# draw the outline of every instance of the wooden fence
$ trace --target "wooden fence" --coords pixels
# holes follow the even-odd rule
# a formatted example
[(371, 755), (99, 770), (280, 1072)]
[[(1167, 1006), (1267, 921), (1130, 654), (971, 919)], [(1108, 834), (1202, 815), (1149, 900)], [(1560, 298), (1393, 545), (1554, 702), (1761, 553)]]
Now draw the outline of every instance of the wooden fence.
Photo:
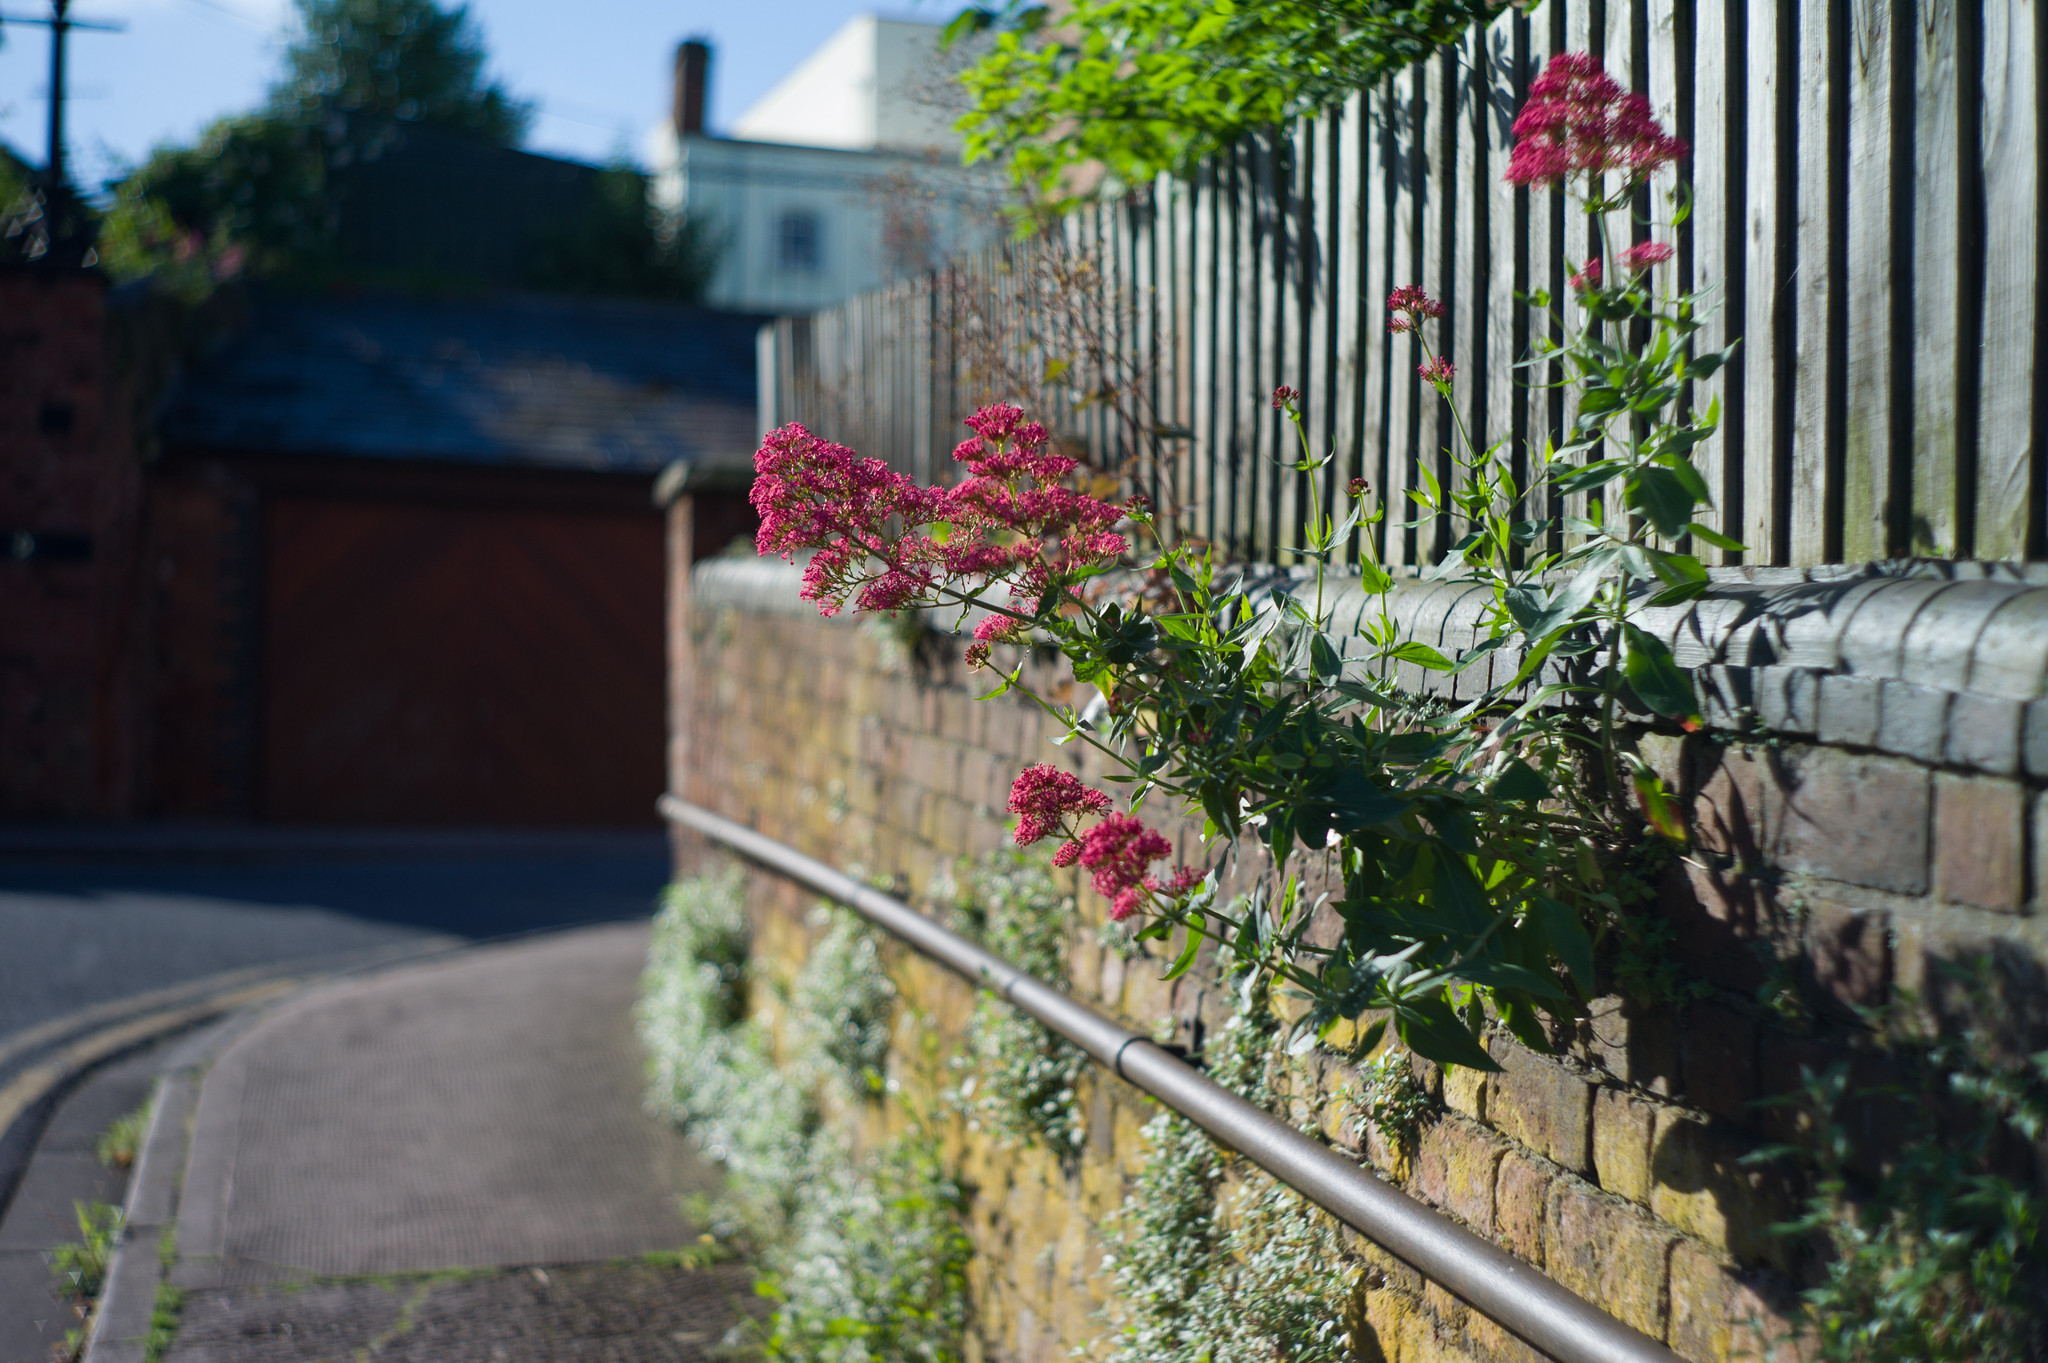
[[(1742, 338), (1737, 361), (1693, 394), (1722, 403), (1722, 433), (1696, 453), (1719, 504), (1719, 525), (1750, 548), (1710, 559), (1800, 565), (1916, 554), (1991, 559), (2048, 558), (2048, 470), (2039, 288), (2041, 0), (1541, 0), (1313, 118), (1222, 153), (1185, 180), (1168, 179), (1079, 212), (1047, 238), (1015, 243), (763, 333), (764, 417), (805, 425), (925, 478), (944, 477), (967, 410), (996, 395), (1058, 406), (1060, 424), (1105, 462), (1131, 457), (1188, 528), (1247, 556), (1284, 559), (1309, 488), (1274, 462), (1292, 437), (1266, 396), (1283, 382), (1304, 390), (1312, 438), (1338, 452), (1321, 491), (1338, 501), (1354, 475), (1397, 500), (1427, 464), (1447, 478), (1454, 414), (1418, 379), (1416, 338), (1386, 333), (1384, 299), (1393, 286), (1418, 283), (1448, 306), (1437, 341), (1457, 366), (1460, 415), (1523, 467), (1569, 420), (1564, 397), (1513, 366), (1552, 319), (1517, 299), (1536, 288), (1564, 295), (1569, 263), (1588, 256), (1589, 221), (1554, 192), (1506, 185), (1509, 127), (1536, 69), (1557, 51), (1590, 50), (1651, 103), (1692, 154), (1609, 226), (1609, 240), (1673, 240), (1678, 286), (1714, 290), (1704, 349)], [(1431, 562), (1456, 529), (1445, 521), (1383, 531), (1392, 562)], [(1691, 185), (1691, 216), (1671, 232), (1671, 190)]]

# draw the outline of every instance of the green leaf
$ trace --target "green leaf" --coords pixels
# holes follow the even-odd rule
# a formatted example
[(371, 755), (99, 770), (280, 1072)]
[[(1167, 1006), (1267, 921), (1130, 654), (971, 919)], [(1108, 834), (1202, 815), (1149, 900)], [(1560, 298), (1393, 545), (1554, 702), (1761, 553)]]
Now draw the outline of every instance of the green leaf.
[(1693, 520), (1685, 528), (1688, 533), (1710, 545), (1733, 552), (1742, 552), (1746, 547), (1740, 542), (1703, 525)]
[(1533, 917), (1543, 931), (1552, 952), (1565, 964), (1582, 994), (1591, 997), (1596, 986), (1593, 943), (1579, 915), (1560, 901), (1544, 896), (1532, 896), (1530, 902), (1535, 911)]
[(1623, 473), (1626, 469), (1625, 461), (1614, 458), (1599, 460), (1576, 469), (1557, 478), (1554, 485), (1559, 492), (1567, 495), (1580, 493), (1599, 488)]
[(1656, 462), (1670, 471), (1696, 503), (1713, 504), (1712, 494), (1704, 479), (1690, 461), (1682, 453), (1667, 452), (1657, 455)]
[(1186, 943), (1180, 953), (1162, 976), (1161, 980), (1170, 981), (1176, 979), (1187, 972), (1193, 965), (1204, 937), (1195, 927), (1189, 926)]
[(1639, 807), (1645, 818), (1658, 833), (1677, 844), (1683, 845), (1689, 840), (1684, 822), (1662, 785), (1661, 779), (1652, 771), (1638, 770), (1633, 773), (1632, 780)]
[(1342, 668), (1342, 660), (1337, 651), (1332, 645), (1328, 636), (1318, 631), (1311, 636), (1309, 652), (1311, 668), (1318, 677), (1328, 679), (1340, 675)]
[(1646, 515), (1661, 536), (1673, 540), (1681, 536), (1695, 506), (1695, 500), (1679, 478), (1665, 467), (1649, 466), (1639, 470), (1627, 480), (1625, 501), (1629, 507)]
[(1401, 644), (1392, 649), (1389, 656), (1395, 659), (1411, 663), (1429, 670), (1448, 671), (1453, 667), (1452, 662), (1437, 650), (1419, 641), (1412, 640)]
[(1401, 1040), (1410, 1050), (1440, 1064), (1493, 1072), (1501, 1068), (1479, 1043), (1472, 1033), (1440, 997), (1417, 1002), (1403, 1001), (1394, 1008), (1394, 1023)]
[(1510, 762), (1493, 784), (1489, 792), (1494, 799), (1514, 803), (1534, 803), (1549, 797), (1551, 791), (1548, 782), (1526, 762), (1520, 759)]
[(1456, 968), (1461, 979), (1495, 989), (1515, 989), (1537, 998), (1560, 1000), (1569, 997), (1553, 978), (1541, 972), (1500, 960), (1483, 958)]
[(1658, 714), (1697, 724), (1699, 717), (1690, 674), (1676, 665), (1669, 650), (1663, 643), (1631, 623), (1622, 624), (1622, 670), (1630, 686), (1644, 703)]
[(985, 30), (993, 25), (996, 16), (988, 9), (974, 7), (962, 11), (942, 29), (940, 39), (941, 49), (949, 49), (962, 39)]

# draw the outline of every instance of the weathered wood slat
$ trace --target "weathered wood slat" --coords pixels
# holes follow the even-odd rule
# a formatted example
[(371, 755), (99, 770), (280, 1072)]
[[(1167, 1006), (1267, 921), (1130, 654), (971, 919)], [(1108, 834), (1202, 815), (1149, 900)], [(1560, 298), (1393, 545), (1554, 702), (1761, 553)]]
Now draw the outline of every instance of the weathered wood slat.
[[(1485, 178), (1482, 71), (1484, 31), (1475, 29), (1461, 46), (1444, 52), (1447, 168), (1443, 191), (1448, 237), (1445, 250), (1449, 261), (1446, 289), (1453, 325), (1447, 351), (1456, 371), (1452, 401), (1443, 407), (1444, 415), (1459, 419), (1440, 439), (1456, 457), (1445, 458), (1446, 490), (1469, 481), (1457, 460), (1466, 456), (1457, 424), (1476, 441), (1485, 440), (1489, 283), (1486, 208), (1489, 196), (1478, 191)], [(1448, 541), (1439, 546), (1438, 558), (1470, 528), (1461, 517), (1450, 520)]]
[(2048, 490), (2039, 486), (2041, 418), (2038, 412), (2040, 179), (2038, 45), (2040, 0), (1983, 0), (1983, 114), (1981, 124), (1982, 181), (1986, 198), (1982, 361), (1976, 480), (1975, 555), (1985, 558), (2018, 558), (2027, 555), (2030, 513), (2036, 528), (2036, 553), (2044, 511), (2039, 501)]
[[(1352, 478), (1368, 477), (1361, 440), (1366, 382), (1363, 330), (1373, 317), (1363, 256), (1368, 248), (1367, 216), (1372, 207), (1364, 181), (1365, 92), (1356, 92), (1332, 115), (1331, 188), (1335, 196), (1330, 233), (1336, 261), (1329, 275), (1335, 349), (1331, 373), (1332, 513), (1339, 519), (1348, 514), (1353, 502), (1348, 490)], [(1355, 562), (1357, 539), (1352, 537), (1338, 555), (1339, 562)]]
[(1392, 114), (1392, 80), (1383, 80), (1369, 93), (1361, 111), (1361, 146), (1364, 207), (1363, 213), (1360, 437), (1360, 474), (1370, 486), (1377, 505), (1387, 511), (1370, 532), (1377, 555), (1386, 556), (1396, 501), (1391, 404), (1391, 339), (1386, 329), (1385, 301), (1394, 284), (1394, 247), (1398, 173), (1396, 129)]
[(1521, 372), (1513, 368), (1525, 347), (1517, 341), (1523, 307), (1516, 296), (1527, 288), (1525, 254), (1527, 195), (1503, 182), (1510, 142), (1509, 129), (1520, 101), (1516, 89), (1518, 35), (1526, 31), (1528, 19), (1512, 9), (1474, 36), (1475, 77), (1479, 94), (1479, 156), (1472, 193), (1485, 201), (1484, 339), (1484, 382), (1473, 436), (1483, 448), (1498, 442), (1518, 483), (1525, 482), (1526, 452), (1520, 444)]
[(1750, 0), (1747, 10), (1749, 116), (1746, 141), (1747, 211), (1746, 313), (1743, 323), (1744, 520), (1742, 537), (1750, 547), (1752, 562), (1782, 564), (1789, 559), (1791, 368), (1796, 283), (1793, 250), (1797, 224), (1791, 194), (1793, 149), (1784, 142), (1781, 103), (1796, 96), (1796, 50), (1789, 42), (1798, 0)]
[[(1395, 287), (1423, 284), (1421, 228), (1424, 151), (1422, 68), (1407, 67), (1394, 74), (1387, 111), (1396, 133), (1390, 140), (1389, 174), (1395, 191), (1390, 205), (1392, 241), (1391, 274)], [(1423, 356), (1415, 332), (1390, 338), (1388, 423), (1389, 465), (1386, 487), (1389, 520), (1387, 562), (1403, 566), (1417, 563), (1417, 536), (1414, 529), (1399, 529), (1401, 523), (1414, 520), (1418, 509), (1407, 493), (1418, 486), (1417, 461), (1424, 444), (1417, 415), (1421, 396), (1415, 371)]]
[(1916, 30), (1913, 101), (1912, 256), (1912, 463), (1910, 551), (1941, 556), (1954, 552), (1958, 527), (1956, 498), (1959, 460), (1957, 383), (1959, 334), (1960, 205), (1958, 107), (1957, 0), (1916, 0), (1912, 10)]

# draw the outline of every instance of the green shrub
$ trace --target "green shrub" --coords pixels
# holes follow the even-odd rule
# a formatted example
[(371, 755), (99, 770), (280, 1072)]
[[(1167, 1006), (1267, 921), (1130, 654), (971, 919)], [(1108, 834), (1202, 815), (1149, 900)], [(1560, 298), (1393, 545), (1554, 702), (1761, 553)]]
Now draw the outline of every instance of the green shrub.
[(712, 1210), (719, 1231), (770, 1240), (781, 1233), (806, 1175), (823, 1154), (816, 1108), (797, 1083), (775, 1066), (770, 1037), (748, 1013), (750, 935), (744, 909), (742, 876), (735, 869), (716, 876), (682, 881), (668, 888), (653, 926), (649, 964), (638, 1009), (639, 1030), (650, 1058), (650, 1106), (681, 1123), (728, 1176), (726, 1191)]
[(820, 1363), (954, 1363), (963, 1356), (968, 1304), (967, 1268), (973, 1249), (962, 1227), (960, 1190), (945, 1172), (936, 1142), (917, 1131), (897, 1138), (859, 1165), (833, 1167), (813, 1181), (788, 1243), (776, 1248), (764, 1289), (778, 1305), (762, 1342), (769, 1358)]
[(651, 1056), (651, 1106), (681, 1123), (726, 1173), (725, 1187), (711, 1209), (717, 1231), (750, 1239), (759, 1261), (761, 1292), (777, 1304), (754, 1340), (768, 1357), (797, 1363), (865, 1363), (882, 1360), (951, 1363), (965, 1354), (969, 1243), (961, 1227), (959, 1188), (947, 1178), (928, 1125), (918, 1122), (864, 1158), (854, 1159), (847, 1136), (824, 1120), (820, 1099), (828, 1088), (867, 1099), (882, 1092), (895, 998), (874, 931), (847, 911), (821, 906), (822, 933), (790, 990), (782, 1064), (767, 1029), (751, 1015), (747, 991), (761, 979), (751, 962), (742, 877), (730, 872), (671, 885), (656, 919), (639, 1012), (640, 1031)]
[[(1360, 1363), (1346, 1319), (1360, 1270), (1344, 1256), (1335, 1222), (1271, 1176), (1217, 1147), (1187, 1119), (1164, 1112), (1144, 1128), (1151, 1153), (1113, 1224), (1117, 1247), (1109, 1260), (1120, 1310), (1110, 1363)], [(1279, 1029), (1261, 993), (1227, 1022), (1210, 1058), (1212, 1076), (1269, 1110), (1277, 1104)]]

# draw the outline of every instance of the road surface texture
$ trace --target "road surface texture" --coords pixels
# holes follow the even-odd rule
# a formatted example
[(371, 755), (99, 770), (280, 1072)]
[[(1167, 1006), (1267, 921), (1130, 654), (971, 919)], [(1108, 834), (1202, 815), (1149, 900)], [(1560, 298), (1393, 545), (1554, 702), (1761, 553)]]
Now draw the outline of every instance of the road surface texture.
[(374, 948), (485, 938), (573, 924), (646, 918), (668, 873), (662, 835), (531, 832), (353, 832), (341, 830), (15, 827), (0, 827), (0, 1031), (0, 1038), (87, 1007), (232, 970), (340, 957)]

